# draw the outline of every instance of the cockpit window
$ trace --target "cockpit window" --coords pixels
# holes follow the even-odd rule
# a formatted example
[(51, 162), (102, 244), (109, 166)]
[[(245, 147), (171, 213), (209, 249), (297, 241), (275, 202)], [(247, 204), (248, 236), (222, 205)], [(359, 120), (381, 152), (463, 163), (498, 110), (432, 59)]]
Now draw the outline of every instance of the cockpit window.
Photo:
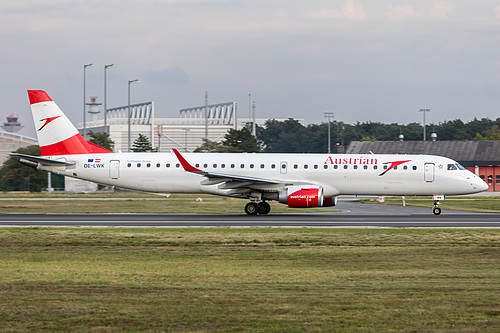
[(454, 163), (456, 164), (448, 164), (447, 169), (448, 170), (466, 170), (466, 168), (465, 168), (461, 165), (458, 163)]

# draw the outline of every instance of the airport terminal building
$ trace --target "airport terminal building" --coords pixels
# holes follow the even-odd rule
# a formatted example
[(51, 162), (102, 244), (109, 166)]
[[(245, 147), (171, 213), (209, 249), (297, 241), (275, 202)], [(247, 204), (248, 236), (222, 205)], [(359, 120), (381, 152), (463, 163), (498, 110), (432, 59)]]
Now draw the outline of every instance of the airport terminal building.
[[(149, 138), (153, 148), (158, 148), (160, 152), (168, 152), (173, 148), (186, 152), (191, 152), (203, 144), (203, 138), (207, 137), (211, 141), (221, 142), (229, 129), (240, 129), (250, 123), (248, 116), (244, 118), (238, 116), (236, 103), (232, 102), (208, 105), (190, 108), (179, 110), (179, 118), (165, 118), (155, 117), (154, 102), (135, 104), (130, 106), (130, 146), (138, 138), (139, 134), (145, 135)], [(127, 152), (129, 143), (129, 129), (128, 106), (108, 109), (106, 120), (97, 118), (97, 113), (92, 115), (92, 119), (86, 123), (86, 132), (108, 132), (115, 145), (114, 151)], [(255, 123), (260, 126), (264, 125), (268, 118), (255, 118)], [(82, 122), (75, 127), (82, 133), (84, 126)], [(205, 119), (205, 110), (208, 114)]]
[(346, 152), (350, 154), (411, 154), (438, 155), (450, 158), (460, 163), (469, 170), (482, 178), (487, 183), (489, 187), (488, 191), (500, 191), (500, 141), (354, 141), (349, 144)]

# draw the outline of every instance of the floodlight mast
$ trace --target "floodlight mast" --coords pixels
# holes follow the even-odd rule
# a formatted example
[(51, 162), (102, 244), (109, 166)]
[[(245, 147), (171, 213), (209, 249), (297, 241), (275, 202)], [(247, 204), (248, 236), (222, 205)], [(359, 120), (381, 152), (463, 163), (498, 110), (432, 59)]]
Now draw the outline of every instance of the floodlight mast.
[(105, 64), (104, 67), (104, 131), (107, 132), (108, 132), (107, 127), (107, 79), (106, 72), (107, 74), (107, 69), (114, 67), (114, 64)]
[(332, 112), (324, 112), (325, 119), (326, 118), (328, 118), (328, 154), (332, 153), (331, 152), (331, 132), (330, 125), (331, 127), (331, 122), (330, 118), (332, 118), (334, 117), (334, 113)]
[(83, 73), (83, 119), (84, 127), (83, 132), (83, 136), (86, 140), (86, 71), (87, 67), (91, 67), (94, 65), (91, 63), (87, 64), (84, 64), (83, 69), (84, 70)]
[(419, 110), (419, 112), (423, 112), (423, 141), (426, 141), (426, 115), (425, 117), (426, 112), (430, 112), (431, 109), (427, 108), (423, 108)]
[(133, 79), (129, 78), (128, 83), (128, 152), (132, 151), (131, 150), (131, 115), (130, 96), (130, 88), (131, 84), (137, 82), (141, 82), (137, 79)]

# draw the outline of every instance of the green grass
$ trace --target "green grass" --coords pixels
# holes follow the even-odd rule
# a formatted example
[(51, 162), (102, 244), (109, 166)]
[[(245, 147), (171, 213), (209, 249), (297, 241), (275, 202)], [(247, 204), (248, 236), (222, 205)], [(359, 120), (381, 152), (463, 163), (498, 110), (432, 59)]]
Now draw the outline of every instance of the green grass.
[[(166, 197), (143, 194), (128, 193), (115, 195), (111, 194), (77, 195), (61, 195), (35, 194), (31, 196), (24, 194), (20, 197), (15, 195), (2, 197), (10, 200), (0, 200), (0, 212), (5, 213), (189, 213), (212, 214), (244, 213), (244, 206), (249, 201), (245, 200), (205, 195), (174, 195)], [(272, 213), (325, 212), (336, 211), (329, 208), (289, 208), (285, 205), (270, 201)], [(202, 202), (197, 202), (195, 198), (202, 198)], [(56, 199), (50, 201), (45, 199)]]
[(85, 229), (31, 228), (1, 228), (0, 234), (0, 327), (2, 332), (43, 331), (86, 332), (235, 332), (369, 332), (382, 331), (427, 332), (498, 332), (500, 328), (500, 229), (238, 229), (220, 228), (198, 229), (128, 229), (106, 228)]
[[(440, 201), (439, 207), (444, 209), (490, 213), (500, 213), (500, 197), (472, 197), (452, 198)], [(406, 198), (406, 205), (418, 207), (431, 207), (433, 202), (432, 198)], [(386, 198), (384, 204), (402, 205), (402, 199), (399, 197), (389, 197), (391, 198)], [(378, 204), (377, 199), (362, 199), (361, 202), (367, 203)]]

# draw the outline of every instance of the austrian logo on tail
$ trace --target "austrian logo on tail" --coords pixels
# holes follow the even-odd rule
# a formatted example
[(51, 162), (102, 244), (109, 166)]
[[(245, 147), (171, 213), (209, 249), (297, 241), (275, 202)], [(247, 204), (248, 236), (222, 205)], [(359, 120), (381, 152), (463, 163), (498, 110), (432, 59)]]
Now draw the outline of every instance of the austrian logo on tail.
[(401, 161), (387, 162), (383, 164), (390, 164), (390, 165), (385, 171), (378, 175), (381, 176), (382, 176), (387, 173), (387, 172), (395, 167), (400, 165), (412, 161), (410, 160), (403, 160), (405, 161)]
[(40, 120), (41, 121), (45, 121), (45, 123), (36, 131), (38, 131), (42, 130), (45, 126), (54, 120), (62, 116), (60, 116), (60, 115), (58, 116), (45, 118)]

